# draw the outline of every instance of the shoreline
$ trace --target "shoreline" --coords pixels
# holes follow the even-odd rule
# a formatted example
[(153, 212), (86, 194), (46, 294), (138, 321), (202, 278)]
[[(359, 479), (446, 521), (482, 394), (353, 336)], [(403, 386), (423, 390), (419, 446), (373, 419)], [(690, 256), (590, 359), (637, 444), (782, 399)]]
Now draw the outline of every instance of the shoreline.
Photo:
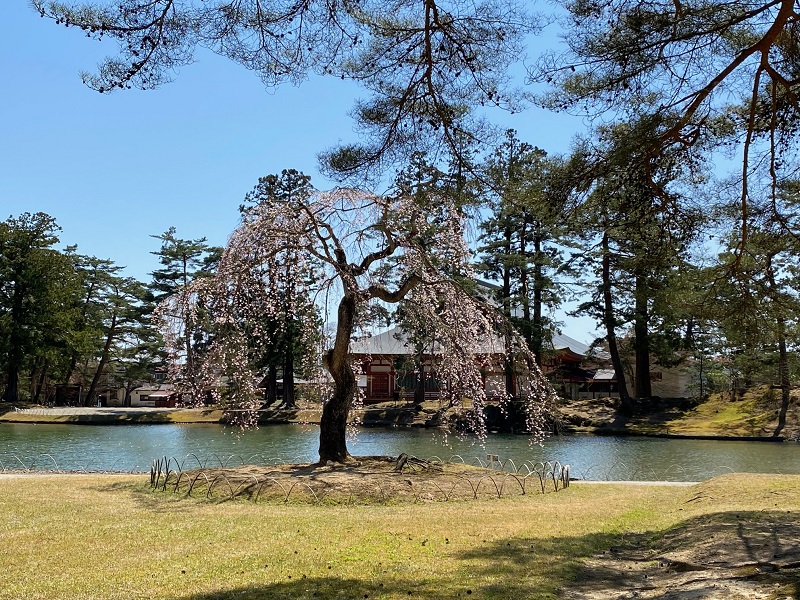
[[(175, 424), (226, 425), (225, 413), (217, 408), (107, 407), (46, 407), (42, 406), (6, 407), (0, 406), (0, 423), (19, 424), (108, 425), (142, 425)], [(562, 424), (557, 435), (574, 436), (584, 435), (607, 436), (643, 437), (670, 439), (780, 443), (798, 441), (781, 435), (733, 435), (729, 433), (709, 434), (686, 433), (665, 431), (650, 427), (638, 429), (635, 423), (622, 424), (615, 420), (609, 423), (598, 422), (588, 425)], [(362, 427), (403, 429), (420, 428), (436, 428), (431, 419), (435, 411), (431, 409), (416, 410), (411, 407), (387, 406), (371, 406), (354, 411)], [(302, 406), (295, 409), (260, 409), (258, 425), (288, 424), (319, 425), (322, 409)]]

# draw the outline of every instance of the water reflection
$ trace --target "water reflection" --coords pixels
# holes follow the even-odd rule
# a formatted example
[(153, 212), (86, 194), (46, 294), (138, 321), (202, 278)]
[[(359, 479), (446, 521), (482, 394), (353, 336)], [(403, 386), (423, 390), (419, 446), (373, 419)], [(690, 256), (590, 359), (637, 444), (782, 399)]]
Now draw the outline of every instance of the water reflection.
[[(542, 446), (532, 445), (522, 436), (491, 434), (483, 447), (471, 439), (461, 439), (428, 430), (395, 430), (363, 429), (348, 445), (354, 455), (398, 455), (403, 452), (425, 458), (456, 459), (471, 463), (486, 459), (486, 454), (495, 454), (519, 466), (526, 462), (558, 461), (571, 466), (573, 476), (596, 480), (657, 480), (696, 481), (728, 472), (800, 473), (800, 444), (578, 436), (548, 438)], [(245, 431), (213, 425), (68, 426), (64, 425), (0, 424), (0, 471), (21, 468), (39, 470), (58, 469), (84, 471), (104, 470), (127, 471), (148, 471), (154, 458), (172, 458), (189, 468), (196, 465), (274, 464), (280, 462), (311, 462), (317, 459), (318, 430), (315, 426), (283, 425), (266, 426), (257, 430)]]

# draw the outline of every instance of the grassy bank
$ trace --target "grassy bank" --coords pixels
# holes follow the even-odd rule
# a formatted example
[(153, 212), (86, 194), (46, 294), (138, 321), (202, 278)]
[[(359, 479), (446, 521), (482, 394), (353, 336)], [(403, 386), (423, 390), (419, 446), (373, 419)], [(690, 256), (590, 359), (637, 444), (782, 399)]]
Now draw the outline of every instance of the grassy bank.
[(735, 396), (728, 393), (715, 393), (703, 399), (655, 400), (642, 403), (637, 413), (629, 417), (622, 415), (619, 411), (619, 400), (607, 398), (566, 402), (559, 408), (565, 432), (571, 432), (690, 436), (730, 438), (770, 437), (776, 434), (785, 439), (800, 439), (800, 389), (793, 389), (786, 417), (786, 425), (779, 429), (780, 391), (763, 385)]
[[(285, 598), (555, 598), (586, 581), (585, 572), (598, 557), (610, 556), (628, 543), (646, 553), (654, 570), (662, 541), (716, 519), (736, 519), (741, 537), (742, 524), (777, 517), (782, 525), (766, 543), (787, 536), (786, 523), (800, 523), (800, 476), (727, 476), (689, 487), (606, 484), (576, 484), (561, 492), (499, 500), (396, 505), (326, 506), (207, 501), (150, 491), (146, 476), (102, 476), (72, 475), (0, 478), (0, 510), (5, 518), (0, 534), (1, 599), (103, 599), (158, 598), (187, 600)], [(603, 566), (607, 585), (625, 585), (627, 566), (616, 578), (610, 565)], [(780, 578), (769, 583), (776, 594), (799, 593)], [(775, 548), (764, 548), (777, 557)]]

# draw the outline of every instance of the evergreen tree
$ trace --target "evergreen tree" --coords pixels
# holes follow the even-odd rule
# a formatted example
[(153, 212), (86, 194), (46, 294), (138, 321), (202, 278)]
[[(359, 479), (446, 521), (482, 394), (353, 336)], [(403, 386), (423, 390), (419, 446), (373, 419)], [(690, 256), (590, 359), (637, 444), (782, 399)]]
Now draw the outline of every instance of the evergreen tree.
[[(651, 134), (653, 123), (647, 116), (638, 120), (599, 128), (596, 146), (586, 142), (576, 150), (574, 160), (584, 165), (576, 170), (583, 179), (577, 186), (587, 192), (580, 211), (584, 218), (582, 228), (588, 249), (583, 257), (595, 265), (597, 287), (592, 300), (581, 305), (579, 311), (596, 316), (604, 326), (609, 349), (616, 374), (624, 410), (633, 410), (626, 387), (624, 352), (620, 347), (618, 335), (623, 324), (632, 323), (635, 370), (633, 377), (635, 398), (648, 399), (651, 395), (650, 376), (652, 337), (650, 331), (671, 320), (670, 312), (681, 303), (673, 296), (671, 301), (665, 301), (673, 275), (686, 262), (701, 219), (700, 211), (688, 201), (680, 185), (687, 181), (691, 182), (695, 172), (683, 156), (676, 153), (651, 160), (647, 172), (640, 170), (641, 154), (646, 151), (639, 142)], [(653, 176), (657, 177), (657, 186), (650, 183)], [(658, 309), (665, 311), (664, 315), (657, 314)]]
[[(547, 157), (544, 151), (518, 140), (515, 131), (511, 130), (506, 133), (506, 141), (497, 148), (485, 167), (486, 179), (490, 192), (490, 216), (481, 223), (483, 272), (490, 278), (500, 281), (499, 299), (507, 316), (525, 338), (531, 351), (536, 355), (537, 364), (541, 365), (555, 326), (545, 314), (559, 307), (563, 290), (557, 277), (568, 269), (563, 247), (568, 219), (567, 195), (556, 184), (556, 172), (560, 169), (559, 161)], [(507, 380), (513, 372), (513, 365), (507, 365)]]
[[(261, 274), (265, 279), (265, 287), (270, 279), (283, 282), (276, 289), (276, 301), (283, 308), (277, 313), (250, 316), (255, 322), (244, 326), (250, 330), (259, 329), (268, 333), (248, 336), (254, 366), (257, 370), (266, 374), (267, 392), (267, 406), (277, 402), (276, 384), (279, 373), (283, 381), (282, 407), (291, 408), (296, 407), (295, 374), (298, 369), (302, 377), (313, 377), (314, 368), (308, 361), (308, 356), (318, 356), (321, 342), (321, 320), (318, 309), (311, 298), (301, 292), (309, 287), (320, 270), (311, 263), (307, 272), (300, 273), (291, 268), (294, 259), (288, 254), (279, 269), (283, 272), (270, 272), (271, 265)], [(294, 169), (288, 169), (279, 174), (263, 177), (259, 195), (250, 194), (239, 210), (244, 215), (258, 205), (263, 198), (275, 198), (285, 202), (301, 202), (313, 192), (309, 177)], [(315, 335), (315, 328), (319, 333)]]
[(153, 237), (161, 241), (161, 248), (154, 253), (163, 267), (152, 272), (151, 290), (153, 303), (161, 307), (156, 317), (164, 323), (170, 335), (181, 340), (179, 352), (171, 357), (172, 378), (179, 390), (194, 399), (202, 398), (204, 392), (199, 385), (198, 364), (198, 353), (202, 354), (210, 342), (213, 331), (203, 306), (194, 306), (196, 298), (190, 290), (189, 284), (198, 279), (211, 276), (221, 253), (221, 248), (209, 246), (204, 238), (189, 240), (178, 238), (174, 227), (170, 227), (165, 233)]
[(615, 113), (620, 121), (650, 114), (653, 126), (636, 140), (640, 150), (632, 158), (631, 168), (640, 171), (654, 188), (664, 182), (651, 163), (671, 154), (714, 151), (720, 155), (741, 157), (737, 214), (743, 242), (748, 237), (750, 201), (760, 195), (761, 179), (753, 176), (759, 170), (774, 190), (798, 173), (797, 128), (800, 121), (800, 81), (797, 7), (796, 0), (779, 0), (775, 2), (729, 2), (698, 0), (648, 0), (610, 0), (603, 2), (572, 0), (564, 3), (568, 15), (563, 19), (565, 46), (549, 50), (530, 72), (534, 81), (555, 85), (555, 89), (542, 98), (544, 105), (560, 110), (576, 110), (597, 117)]
[(39, 396), (44, 382), (54, 362), (67, 353), (67, 342), (74, 326), (74, 308), (79, 290), (72, 262), (63, 254), (52, 247), (59, 242), (57, 235), (60, 229), (52, 217), (43, 213), (25, 213), (16, 218), (10, 217), (0, 224), (0, 356), (5, 382), (2, 401), (19, 402), (23, 395), (20, 388), (20, 379), (24, 371), (30, 372), (32, 393), (28, 397)]
[[(797, 237), (785, 234), (787, 230), (794, 231), (800, 227), (799, 194), (800, 186), (795, 182), (783, 185), (777, 194), (782, 205), (775, 207), (771, 198), (759, 200), (751, 197), (750, 223), (746, 240), (741, 239), (741, 229), (734, 227), (717, 264), (709, 270), (715, 301), (712, 313), (725, 339), (733, 375), (742, 377), (734, 383), (734, 389), (764, 383), (776, 384), (781, 390), (779, 423), (774, 434), (779, 435), (785, 425), (790, 400), (791, 380), (791, 355), (796, 347), (797, 326), (800, 321), (800, 301), (796, 295), (800, 281), (800, 244)], [(780, 221), (774, 217), (781, 214)]]

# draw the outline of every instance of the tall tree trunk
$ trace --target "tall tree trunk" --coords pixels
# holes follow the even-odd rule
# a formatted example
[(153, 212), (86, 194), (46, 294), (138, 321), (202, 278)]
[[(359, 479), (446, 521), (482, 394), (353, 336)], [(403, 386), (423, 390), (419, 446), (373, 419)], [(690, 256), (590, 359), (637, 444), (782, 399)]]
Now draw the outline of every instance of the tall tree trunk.
[[(88, 313), (88, 308), (93, 297), (96, 282), (92, 281), (87, 291), (86, 298), (82, 307), (81, 316), (79, 323), (79, 327), (85, 327)], [(62, 382), (65, 385), (69, 385), (71, 377), (76, 367), (79, 356), (77, 350), (72, 350), (71, 355), (70, 362)]]
[[(532, 324), (529, 343), (531, 350), (535, 353), (537, 365), (541, 367), (543, 363), (542, 357), (544, 348), (544, 325), (542, 312), (543, 304), (543, 270), (541, 260), (541, 240), (537, 235), (534, 240), (534, 260), (533, 295), (533, 307)], [(527, 299), (527, 292), (524, 297)], [(526, 308), (528, 308), (526, 299)], [(527, 288), (527, 280), (525, 284)], [(530, 320), (530, 313), (528, 317)]]
[(99, 362), (88, 391), (84, 400), (84, 405), (91, 405), (95, 403), (94, 399), (99, 382), (107, 362), (114, 336), (116, 335), (117, 315), (116, 310), (112, 315), (112, 319), (109, 328), (104, 346)]
[(45, 383), (47, 374), (49, 367), (49, 360), (45, 358), (41, 367), (37, 383), (33, 400), (34, 404), (40, 404), (40, 400), (41, 396)]
[(622, 412), (629, 415), (633, 413), (633, 405), (628, 391), (623, 367), (616, 336), (616, 319), (614, 315), (611, 282), (611, 262), (608, 235), (605, 231), (602, 240), (602, 279), (601, 284), (603, 300), (603, 317), (609, 350), (617, 382)]
[(285, 408), (297, 408), (295, 393), (294, 372), (294, 354), (292, 350), (292, 342), (287, 345), (287, 351), (284, 364), (283, 379), (283, 395), (282, 406)]
[[(777, 316), (776, 323), (779, 355), (778, 368), (778, 372), (781, 391), (781, 405), (778, 417), (778, 424), (772, 436), (778, 437), (786, 425), (787, 412), (789, 407), (791, 386), (788, 355), (786, 341), (786, 320), (781, 316)], [(776, 294), (777, 288), (772, 261), (773, 256), (769, 255), (767, 259), (767, 267), (766, 272), (770, 286), (771, 293)]]
[(510, 397), (516, 396), (515, 374), (516, 368), (514, 356), (514, 349), (512, 341), (512, 335), (510, 321), (506, 326), (507, 330), (504, 339), (504, 350), (505, 354), (504, 361), (504, 384), (506, 394)]
[(9, 351), (7, 356), (6, 379), (6, 386), (1, 400), (11, 402), (19, 402), (19, 376), (24, 359), (22, 330), (25, 325), (20, 322), (23, 318), (25, 287), (20, 281), (14, 287), (14, 294), (12, 302), (11, 320), (9, 336)]
[(778, 418), (778, 424), (773, 434), (776, 438), (782, 431), (786, 425), (787, 414), (790, 402), (790, 378), (788, 354), (787, 350), (784, 319), (780, 318), (778, 320), (779, 339), (778, 343), (779, 351), (779, 360), (778, 367), (781, 390), (781, 405)]
[(636, 274), (634, 295), (635, 305), (634, 328), (635, 374), (635, 397), (645, 399), (652, 397), (652, 392), (650, 376), (650, 365), (648, 319), (648, 299), (646, 279), (642, 274)]
[(334, 389), (330, 399), (324, 405), (320, 423), (320, 440), (319, 455), (321, 464), (331, 461), (344, 464), (349, 456), (346, 444), (346, 430), (348, 417), (356, 392), (356, 379), (348, 359), (349, 345), (353, 330), (356, 304), (355, 293), (347, 289), (339, 304), (336, 335), (333, 348), (326, 356), (325, 365), (334, 380)]
[(268, 368), (267, 375), (266, 400), (266, 406), (271, 406), (275, 404), (277, 400), (277, 368), (275, 364), (270, 364)]
[[(508, 263), (512, 250), (512, 237), (513, 233), (511, 229), (507, 227), (504, 232), (504, 246), (503, 251), (506, 257), (505, 261), (502, 265), (502, 287), (501, 292), (504, 316), (507, 323), (511, 323), (512, 316), (511, 295), (511, 270)], [(507, 332), (504, 341), (504, 349), (505, 353), (504, 362), (504, 381), (506, 393), (510, 396), (515, 395), (515, 387), (514, 382), (515, 368), (513, 348), (511, 337), (511, 332)]]
[[(518, 251), (519, 273), (519, 296), (522, 312), (522, 320), (521, 333), (527, 344), (529, 349), (536, 355), (536, 360), (537, 364), (541, 364), (540, 352), (541, 348), (536, 346), (534, 341), (531, 310), (530, 288), (528, 275), (527, 258), (527, 221), (523, 221), (522, 225), (519, 231), (519, 247)], [(536, 284), (534, 279), (534, 290)], [(511, 316), (509, 313), (508, 317), (510, 320)]]

